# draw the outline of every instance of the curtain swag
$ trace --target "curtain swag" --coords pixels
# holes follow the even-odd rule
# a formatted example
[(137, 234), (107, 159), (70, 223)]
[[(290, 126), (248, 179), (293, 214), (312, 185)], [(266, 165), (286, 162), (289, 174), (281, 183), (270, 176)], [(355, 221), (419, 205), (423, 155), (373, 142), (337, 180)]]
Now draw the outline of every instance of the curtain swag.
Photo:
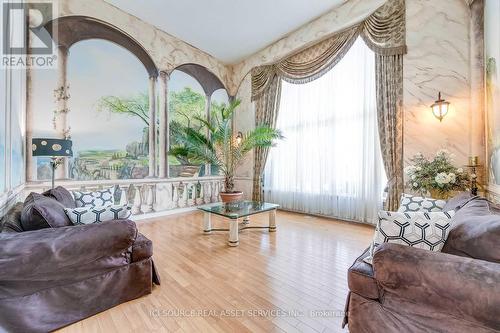
[[(382, 155), (385, 169), (388, 179), (386, 209), (391, 210), (397, 209), (399, 198), (404, 189), (403, 170), (403, 55), (407, 52), (405, 37), (405, 0), (387, 0), (387, 2), (361, 23), (340, 32), (329, 38), (274, 64), (261, 66), (252, 69), (252, 101), (255, 101), (256, 113), (256, 125), (266, 124), (275, 127), (279, 106), (281, 80), (297, 84), (307, 83), (319, 78), (335, 66), (349, 50), (360, 35), (376, 56), (377, 116)], [(254, 153), (254, 169), (253, 192), (254, 200), (262, 200), (262, 176), (269, 149), (256, 149)]]
[(378, 55), (398, 55), (406, 53), (405, 32), (405, 0), (389, 0), (384, 5), (362, 22), (306, 49), (274, 64), (255, 67), (252, 71), (252, 100), (255, 101), (268, 87), (275, 75), (288, 82), (298, 84), (306, 83), (319, 78), (335, 66), (348, 51), (358, 37), (361, 36), (367, 45)]

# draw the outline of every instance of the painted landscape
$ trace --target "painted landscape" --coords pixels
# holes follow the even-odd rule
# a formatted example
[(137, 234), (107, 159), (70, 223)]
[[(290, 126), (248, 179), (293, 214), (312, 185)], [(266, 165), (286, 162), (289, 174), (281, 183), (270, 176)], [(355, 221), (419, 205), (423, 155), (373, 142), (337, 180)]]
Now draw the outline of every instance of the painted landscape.
[[(149, 115), (148, 76), (142, 64), (128, 51), (111, 43), (100, 40), (92, 40), (76, 44), (72, 47), (68, 65), (68, 77), (70, 92), (68, 120), (71, 128), (74, 156), (70, 161), (69, 177), (76, 180), (141, 179), (149, 175)], [(202, 127), (195, 117), (205, 117), (205, 94), (200, 84), (192, 77), (182, 72), (174, 70), (170, 75), (169, 86), (169, 96), (170, 144), (175, 145), (175, 140), (172, 134), (179, 125), (189, 126), (196, 129)], [(39, 75), (36, 83), (34, 99), (39, 111), (35, 116), (37, 127), (36, 137), (52, 137), (54, 134), (51, 121), (52, 115), (50, 110), (54, 109), (54, 101), (46, 97), (52, 95), (50, 91), (55, 85), (56, 77), (47, 72)], [(37, 180), (48, 180), (52, 176), (48, 158), (37, 158)], [(192, 164), (187, 160), (169, 157), (170, 175), (174, 177), (182, 173), (183, 166)], [(212, 109), (216, 111), (228, 100), (226, 91), (219, 90), (212, 97)], [(203, 167), (198, 173), (203, 175)], [(111, 133), (108, 128), (114, 128)]]

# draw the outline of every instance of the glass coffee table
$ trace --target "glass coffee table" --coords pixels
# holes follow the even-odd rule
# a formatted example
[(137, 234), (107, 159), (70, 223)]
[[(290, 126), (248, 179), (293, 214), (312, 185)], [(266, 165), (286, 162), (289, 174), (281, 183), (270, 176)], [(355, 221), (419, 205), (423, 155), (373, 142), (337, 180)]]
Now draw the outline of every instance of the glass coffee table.
[[(204, 219), (203, 230), (205, 234), (209, 234), (213, 231), (229, 231), (229, 236), (228, 245), (234, 247), (239, 245), (239, 232), (246, 229), (267, 229), (271, 232), (276, 232), (276, 211), (279, 205), (265, 202), (243, 201), (230, 203), (216, 203), (198, 207), (198, 209), (204, 212)], [(269, 224), (267, 227), (249, 226), (249, 216), (266, 212), (269, 212)], [(221, 216), (229, 220), (229, 229), (212, 229), (211, 218), (212, 214)]]

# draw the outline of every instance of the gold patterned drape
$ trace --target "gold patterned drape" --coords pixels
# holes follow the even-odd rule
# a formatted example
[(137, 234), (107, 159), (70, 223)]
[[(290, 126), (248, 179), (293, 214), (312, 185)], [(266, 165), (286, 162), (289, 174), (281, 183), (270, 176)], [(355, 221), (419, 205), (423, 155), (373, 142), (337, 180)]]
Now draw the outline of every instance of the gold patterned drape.
[[(252, 71), (252, 99), (256, 104), (256, 123), (275, 126), (275, 120), (277, 116), (279, 100), (270, 101), (280, 95), (274, 91), (279, 91), (281, 80), (297, 84), (309, 82), (318, 78), (325, 74), (339, 62), (348, 51), (360, 35), (369, 48), (376, 54), (377, 74), (377, 104), (378, 124), (381, 140), (381, 148), (387, 176), (389, 180), (388, 191), (387, 209), (395, 210), (404, 187), (402, 178), (403, 168), (403, 136), (402, 132), (403, 122), (402, 103), (403, 99), (402, 82), (402, 55), (406, 53), (405, 30), (405, 0), (389, 0), (361, 23), (340, 32), (310, 47), (273, 64), (256, 67)], [(261, 198), (262, 192), (261, 177), (267, 158), (267, 151), (256, 153), (254, 163), (254, 198)], [(267, 121), (274, 118), (273, 123)], [(264, 121), (259, 123), (258, 118)]]
[[(262, 93), (260, 97), (255, 104), (255, 125), (258, 126), (265, 124), (274, 128), (276, 127), (278, 113), (281, 94), (281, 80), (279, 76), (276, 75), (270, 79), (269, 89)], [(262, 176), (269, 151), (270, 148), (258, 147), (254, 149), (254, 173), (253, 192), (252, 199), (255, 201), (263, 201)]]
[(388, 180), (387, 186), (388, 190), (385, 206), (386, 210), (394, 211), (398, 209), (399, 201), (404, 189), (403, 158), (403, 55), (377, 55), (375, 60), (376, 80), (377, 115), (380, 143), (384, 166)]

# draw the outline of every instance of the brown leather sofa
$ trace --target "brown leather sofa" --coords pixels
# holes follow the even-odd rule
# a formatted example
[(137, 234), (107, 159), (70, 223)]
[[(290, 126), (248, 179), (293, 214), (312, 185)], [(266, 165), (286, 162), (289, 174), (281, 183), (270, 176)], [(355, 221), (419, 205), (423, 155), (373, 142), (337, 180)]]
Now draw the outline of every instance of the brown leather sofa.
[(34, 231), (23, 231), (19, 221), (21, 214), (22, 202), (11, 209), (3, 219), (3, 230), (0, 234), (0, 332), (48, 332), (88, 317), (122, 303), (152, 293), (152, 282), (159, 284), (159, 278), (155, 272), (152, 257), (152, 242), (138, 232), (134, 222), (127, 220), (116, 220), (95, 224), (42, 229)]
[(372, 266), (361, 260), (368, 255), (367, 250), (357, 259), (348, 271), (348, 282), (350, 290), (346, 305), (346, 314), (344, 321), (351, 333), (368, 332), (440, 332), (461, 333), (500, 332), (500, 209), (484, 199), (465, 194), (461, 194), (448, 202), (445, 210), (456, 210), (453, 225), (442, 253), (428, 251), (395, 244), (383, 244), (375, 252)]

